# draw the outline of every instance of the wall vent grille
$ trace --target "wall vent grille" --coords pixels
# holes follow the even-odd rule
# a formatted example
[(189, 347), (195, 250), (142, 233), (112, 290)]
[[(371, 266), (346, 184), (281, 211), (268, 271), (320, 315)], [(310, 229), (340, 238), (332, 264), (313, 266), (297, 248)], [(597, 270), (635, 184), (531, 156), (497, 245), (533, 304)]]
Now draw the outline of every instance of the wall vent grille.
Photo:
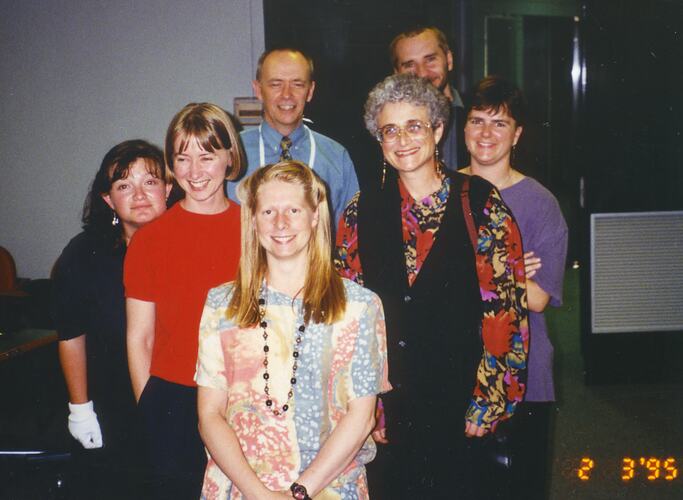
[(591, 310), (592, 333), (615, 333), (669, 331), (683, 330), (683, 211), (669, 212), (606, 213), (592, 214), (590, 222), (591, 248)]

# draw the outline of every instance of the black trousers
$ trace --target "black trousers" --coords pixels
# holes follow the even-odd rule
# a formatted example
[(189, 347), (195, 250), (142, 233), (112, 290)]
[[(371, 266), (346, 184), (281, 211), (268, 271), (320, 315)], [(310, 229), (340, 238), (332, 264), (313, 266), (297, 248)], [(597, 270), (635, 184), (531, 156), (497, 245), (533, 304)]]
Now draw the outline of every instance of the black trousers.
[(141, 418), (151, 475), (150, 482), (151, 498), (158, 499), (196, 500), (200, 495), (206, 463), (206, 455), (198, 430), (197, 401), (197, 389), (173, 383), (151, 376), (141, 396), (138, 407)]
[(423, 433), (419, 441), (392, 443), (385, 445), (378, 445), (378, 455), (367, 467), (370, 497), (374, 500), (420, 499), (447, 500), (459, 499), (468, 500), (512, 500), (509, 477), (510, 471), (495, 464), (490, 455), (491, 448), (490, 443), (478, 438), (465, 438), (458, 424), (458, 435), (436, 432), (430, 435)]
[(548, 498), (548, 489), (551, 469), (550, 444), (550, 435), (552, 419), (552, 411), (555, 407), (554, 402), (523, 402), (516, 410), (515, 414), (509, 422), (509, 434), (512, 453), (512, 488), (515, 493), (514, 499), (527, 500), (544, 500)]
[(84, 449), (78, 441), (72, 440), (72, 460), (65, 486), (68, 491), (68, 497), (73, 500), (89, 499), (116, 500), (123, 498), (143, 500), (150, 497), (145, 489), (145, 478), (147, 474), (146, 462), (143, 456), (143, 448), (140, 443), (141, 439), (140, 425), (132, 395), (128, 386), (124, 390), (116, 391), (117, 384), (112, 384), (108, 392), (102, 391), (94, 393), (95, 408), (103, 437), (103, 447), (98, 449)]
[(119, 500), (123, 498), (134, 500), (144, 500), (150, 497), (146, 487), (144, 460), (140, 452), (135, 453), (129, 450), (124, 454), (123, 450), (111, 451), (105, 441), (104, 448), (87, 450), (78, 443), (73, 445), (71, 466), (66, 483), (67, 497), (72, 500), (89, 500), (95, 498), (99, 500)]

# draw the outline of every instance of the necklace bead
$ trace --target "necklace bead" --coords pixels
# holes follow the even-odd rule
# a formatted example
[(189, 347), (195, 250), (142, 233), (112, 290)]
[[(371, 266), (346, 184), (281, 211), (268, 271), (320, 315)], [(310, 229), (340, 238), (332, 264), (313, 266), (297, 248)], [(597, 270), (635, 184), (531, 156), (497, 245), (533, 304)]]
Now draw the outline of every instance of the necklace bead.
[(265, 315), (267, 306), (267, 286), (264, 286), (266, 298), (262, 297), (258, 298), (260, 320), (259, 325), (263, 331), (262, 337), (264, 340), (264, 345), (263, 349), (264, 355), (264, 362), (263, 360), (264, 371), (263, 378), (265, 382), (264, 391), (266, 398), (265, 405), (276, 417), (288, 411), (289, 407), (289, 403), (294, 394), (294, 387), (297, 382), (295, 375), (298, 368), (299, 351), (302, 341), (302, 336), (305, 331), (306, 326), (302, 323), (295, 331), (295, 341), (292, 354), (293, 360), (292, 371), (292, 375), (290, 379), (290, 388), (287, 394), (287, 400), (280, 409), (275, 406), (270, 396), (270, 392), (269, 383), (270, 375), (268, 371), (268, 354), (270, 350), (268, 343), (268, 330), (267, 332), (268, 323), (265, 319)]

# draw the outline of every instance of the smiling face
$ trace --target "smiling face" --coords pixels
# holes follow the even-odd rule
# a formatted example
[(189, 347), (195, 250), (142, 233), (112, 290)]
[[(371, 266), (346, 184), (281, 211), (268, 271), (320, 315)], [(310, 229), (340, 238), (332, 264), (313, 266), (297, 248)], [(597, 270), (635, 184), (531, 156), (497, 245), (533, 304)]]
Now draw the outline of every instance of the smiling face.
[(204, 149), (194, 137), (186, 138), (182, 135), (177, 137), (174, 143), (174, 166), (173, 173), (178, 183), (185, 193), (185, 197), (181, 202), (184, 209), (195, 213), (210, 214), (219, 213), (226, 209), (228, 202), (225, 194), (224, 185), (227, 170), (231, 164), (231, 156), (230, 151), (223, 149), (217, 149), (212, 152)]
[[(423, 139), (418, 139), (403, 131), (395, 141), (390, 143), (382, 143), (382, 149), (385, 159), (398, 171), (399, 176), (410, 175), (433, 174), (436, 170), (435, 152), (436, 146), (443, 133), (443, 128), (441, 124), (431, 128)], [(430, 116), (426, 107), (403, 102), (394, 103), (389, 101), (382, 108), (377, 117), (377, 124), (380, 129), (391, 124), (403, 127), (411, 121), (416, 120), (426, 123), (431, 124)]]
[(265, 250), (269, 268), (278, 263), (289, 263), (300, 267), (301, 272), (305, 272), (308, 258), (307, 253), (313, 232), (318, 222), (318, 210), (312, 208), (306, 200), (303, 187), (297, 184), (276, 180), (271, 180), (261, 185), (256, 195), (255, 225), (260, 245)]
[(263, 104), (265, 121), (282, 135), (288, 135), (301, 124), (304, 112), (305, 104), (312, 99), (315, 85), (311, 78), (309, 65), (305, 58), (299, 52), (285, 51), (275, 51), (267, 56), (263, 63), (259, 79), (252, 82), (254, 94)]
[(485, 167), (510, 167), (510, 156), (512, 148), (517, 142), (522, 132), (522, 127), (517, 125), (515, 120), (510, 116), (505, 108), (501, 108), (496, 114), (493, 110), (480, 110), (472, 109), (468, 116), (465, 128), (465, 142), (471, 157), (472, 168)]
[(119, 179), (112, 183), (110, 191), (101, 195), (103, 200), (115, 211), (122, 225), (124, 235), (128, 240), (138, 228), (158, 217), (166, 210), (166, 200), (172, 186), (157, 177), (152, 173), (156, 170), (147, 164), (149, 160), (139, 158), (130, 164), (126, 177)]
[(401, 39), (397, 43), (395, 49), (396, 64), (395, 73), (413, 73), (420, 77), (428, 79), (434, 86), (451, 98), (448, 82), (448, 74), (453, 68), (453, 57), (450, 50), (445, 52), (439, 45), (434, 33), (428, 30), (415, 36)]

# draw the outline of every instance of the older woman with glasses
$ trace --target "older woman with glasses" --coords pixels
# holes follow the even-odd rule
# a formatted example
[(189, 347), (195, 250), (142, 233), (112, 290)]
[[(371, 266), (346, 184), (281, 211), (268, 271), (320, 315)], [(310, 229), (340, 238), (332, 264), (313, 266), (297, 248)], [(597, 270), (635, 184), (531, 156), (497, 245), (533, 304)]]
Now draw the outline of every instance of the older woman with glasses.
[(412, 75), (390, 75), (370, 92), (365, 108), (365, 125), (381, 145), (385, 162), (379, 187), (361, 192), (350, 202), (339, 225), (335, 258), (339, 272), (378, 293), (385, 307), (390, 377), (394, 391), (382, 397), (387, 425), (373, 434), (377, 440), (386, 442), (379, 470), (370, 468), (371, 484), (382, 485), (373, 491), (375, 498), (451, 498), (458, 495), (468, 499), (486, 497), (489, 492), (480, 438), (494, 431), (498, 423), (510, 417), (523, 396), (528, 333), (523, 253), (519, 230), (495, 188), (479, 177), (447, 172), (439, 160), (437, 146), (448, 118), (447, 98), (426, 81)]

